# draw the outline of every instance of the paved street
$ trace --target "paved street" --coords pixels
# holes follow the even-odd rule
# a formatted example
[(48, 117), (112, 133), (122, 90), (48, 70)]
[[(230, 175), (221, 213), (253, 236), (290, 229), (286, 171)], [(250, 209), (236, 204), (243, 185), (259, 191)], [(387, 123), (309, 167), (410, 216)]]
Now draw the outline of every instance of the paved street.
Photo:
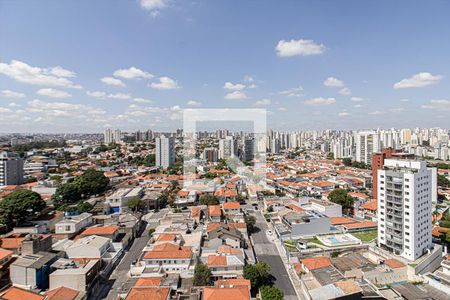
[(257, 232), (252, 234), (256, 256), (259, 261), (265, 261), (271, 268), (271, 273), (275, 278), (275, 286), (284, 292), (285, 298), (283, 299), (290, 300), (298, 299), (295, 291), (283, 262), (279, 255), (278, 251), (275, 245), (269, 241), (266, 235), (266, 232), (268, 228), (263, 216), (259, 210), (251, 214), (256, 217), (256, 222)]
[(144, 229), (141, 236), (136, 238), (131, 246), (111, 275), (110, 277), (109, 284), (102, 285), (102, 295), (105, 295), (107, 291), (109, 291), (106, 297), (100, 298), (101, 299), (114, 300), (117, 296), (117, 292), (125, 282), (127, 279), (127, 273), (129, 270), (131, 263), (139, 257), (143, 249), (149, 241), (150, 237), (148, 234), (148, 229)]

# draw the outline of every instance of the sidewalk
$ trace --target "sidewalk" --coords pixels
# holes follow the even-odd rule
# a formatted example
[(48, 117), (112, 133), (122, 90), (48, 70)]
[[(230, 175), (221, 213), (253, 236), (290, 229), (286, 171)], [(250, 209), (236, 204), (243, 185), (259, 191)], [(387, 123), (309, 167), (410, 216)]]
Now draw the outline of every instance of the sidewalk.
[[(281, 258), (285, 266), (286, 270), (293, 285), (298, 298), (303, 300), (310, 299), (304, 296), (305, 291), (303, 290), (302, 285), (298, 276), (290, 263), (281, 243), (281, 242), (278, 238), (273, 236), (269, 236), (269, 240), (273, 243), (274, 243)], [(271, 223), (268, 223), (269, 228), (271, 228), (272, 232), (276, 232), (275, 231)]]

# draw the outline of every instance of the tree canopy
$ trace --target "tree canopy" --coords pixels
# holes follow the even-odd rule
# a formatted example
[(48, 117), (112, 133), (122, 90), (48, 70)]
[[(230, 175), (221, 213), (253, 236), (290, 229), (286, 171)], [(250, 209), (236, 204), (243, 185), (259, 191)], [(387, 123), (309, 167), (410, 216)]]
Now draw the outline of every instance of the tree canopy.
[(442, 175), (438, 175), (438, 186), (445, 187), (450, 187), (450, 181), (446, 176)]
[(200, 200), (199, 198), (200, 204), (205, 205), (216, 205), (220, 203), (218, 198), (216, 196), (212, 195), (205, 194), (201, 196), (200, 195)]
[(343, 189), (337, 189), (333, 191), (328, 195), (328, 199), (332, 202), (338, 204), (342, 206), (342, 208), (347, 210), (353, 207), (354, 203), (354, 199), (349, 195), (347, 190)]
[(200, 261), (195, 267), (194, 271), (194, 275), (193, 282), (194, 286), (206, 286), (211, 285), (212, 281), (211, 280), (211, 272), (208, 267), (208, 266), (204, 264)]
[(243, 274), (244, 278), (250, 280), (252, 288), (257, 289), (258, 289), (264, 285), (269, 284), (270, 282), (270, 266), (266, 263), (263, 261), (259, 261), (259, 262), (253, 265), (249, 264), (244, 267), (244, 271)]
[(261, 296), (262, 300), (283, 300), (284, 296), (284, 293), (276, 287), (266, 285), (261, 287)]
[(27, 218), (44, 209), (46, 205), (39, 194), (35, 192), (28, 190), (17, 190), (6, 196), (0, 204), (0, 222), (10, 227), (23, 223)]
[(109, 183), (109, 179), (105, 176), (102, 171), (98, 171), (94, 169), (88, 169), (81, 175), (74, 178), (73, 180), (59, 186), (56, 191), (52, 198), (54, 205), (58, 207), (64, 204), (72, 204), (89, 197), (93, 195), (104, 193), (108, 187)]

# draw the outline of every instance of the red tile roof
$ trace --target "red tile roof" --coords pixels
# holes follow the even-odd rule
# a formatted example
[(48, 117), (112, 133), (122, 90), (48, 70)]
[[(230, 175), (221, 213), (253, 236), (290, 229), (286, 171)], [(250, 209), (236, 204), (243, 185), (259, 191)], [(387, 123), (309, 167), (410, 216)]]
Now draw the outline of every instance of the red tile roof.
[(218, 255), (209, 255), (208, 258), (208, 263), (207, 261), (208, 266), (227, 266), (227, 260), (226, 256)]
[(44, 296), (22, 289), (15, 287), (10, 287), (5, 293), (1, 295), (1, 299), (8, 300), (44, 300), (45, 298)]
[(128, 294), (125, 299), (128, 300), (164, 300), (168, 299), (170, 291), (170, 288), (166, 287), (133, 287)]
[(389, 267), (393, 269), (405, 267), (406, 265), (399, 261), (395, 259), (386, 259), (385, 261), (384, 259), (384, 264), (388, 265)]
[(79, 293), (79, 291), (69, 288), (63, 286), (49, 291), (44, 294), (44, 295), (48, 297), (48, 300), (75, 300)]
[(375, 199), (370, 201), (369, 201), (365, 203), (361, 206), (364, 210), (365, 209), (373, 211), (377, 211), (377, 200)]
[(208, 209), (209, 209), (209, 215), (212, 216), (220, 216), (221, 214), (221, 212), (220, 205), (210, 205)]
[(325, 267), (331, 266), (331, 260), (327, 257), (309, 257), (311, 258), (306, 258), (301, 260), (301, 262), (309, 271)]
[(188, 258), (192, 258), (193, 253), (192, 252), (191, 247), (182, 247), (169, 243), (166, 243), (154, 246), (152, 250), (148, 251), (144, 256), (144, 259), (175, 259)]
[(236, 202), (226, 202), (222, 204), (223, 209), (240, 209), (241, 207), (240, 203)]
[(142, 277), (138, 279), (135, 285), (137, 287), (156, 286), (160, 286), (162, 281), (160, 277), (151, 277), (145, 278), (147, 277)]
[(115, 233), (119, 230), (119, 227), (114, 225), (110, 225), (112, 226), (104, 226), (90, 227), (85, 229), (85, 230), (80, 234), (84, 236), (91, 235), (111, 235)]
[(240, 287), (226, 288), (214, 287), (210, 287), (204, 288), (203, 296), (203, 300), (231, 300), (229, 299), (236, 300), (250, 300), (250, 293), (248, 288), (246, 287), (238, 286)]

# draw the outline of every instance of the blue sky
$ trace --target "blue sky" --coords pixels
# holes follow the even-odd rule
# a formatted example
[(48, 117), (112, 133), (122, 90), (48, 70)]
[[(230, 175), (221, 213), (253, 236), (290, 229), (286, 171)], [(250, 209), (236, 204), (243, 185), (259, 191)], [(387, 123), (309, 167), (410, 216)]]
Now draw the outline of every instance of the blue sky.
[(100, 132), (106, 127), (119, 127), (125, 130), (148, 129), (163, 130), (181, 127), (182, 108), (267, 108), (269, 126), (280, 130), (388, 128), (450, 126), (450, 86), (449, 82), (450, 50), (450, 1), (440, 1), (183, 1), (179, 0), (105, 1), (5, 1), (0, 1), (0, 132)]

